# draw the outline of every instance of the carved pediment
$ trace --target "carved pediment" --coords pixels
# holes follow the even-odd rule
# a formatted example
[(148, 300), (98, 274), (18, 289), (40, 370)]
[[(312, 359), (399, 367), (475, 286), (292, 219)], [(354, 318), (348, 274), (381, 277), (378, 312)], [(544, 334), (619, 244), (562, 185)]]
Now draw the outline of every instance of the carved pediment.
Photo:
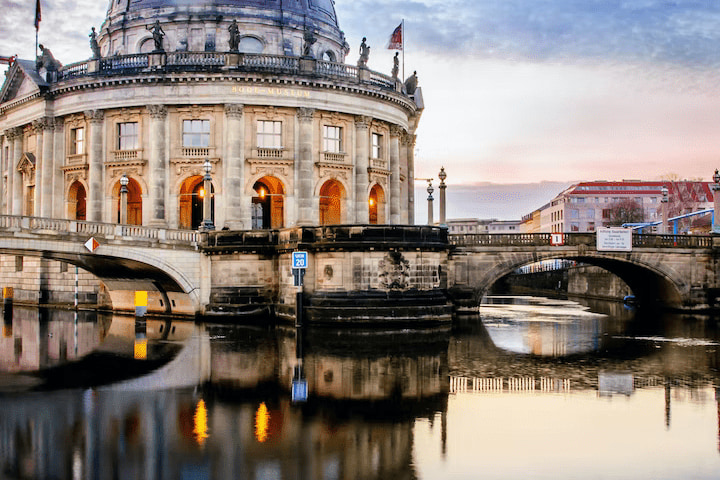
[(28, 172), (35, 169), (36, 161), (35, 155), (29, 152), (25, 152), (21, 157), (16, 167), (18, 171), (23, 172)]
[(48, 86), (47, 82), (38, 74), (33, 61), (23, 60), (15, 60), (7, 74), (7, 78), (4, 84), (2, 91), (0, 91), (0, 103), (4, 103), (32, 95), (41, 91), (41, 89)]

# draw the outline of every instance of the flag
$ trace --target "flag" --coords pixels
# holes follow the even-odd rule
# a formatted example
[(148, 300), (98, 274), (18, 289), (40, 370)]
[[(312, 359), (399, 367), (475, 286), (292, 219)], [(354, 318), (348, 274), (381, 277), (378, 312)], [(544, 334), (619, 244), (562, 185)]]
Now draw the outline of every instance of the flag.
[(393, 50), (403, 50), (403, 25), (401, 22), (394, 30), (390, 38), (387, 48)]
[(34, 24), (36, 29), (40, 28), (39, 27), (39, 24), (41, 20), (41, 4), (40, 0), (36, 0), (36, 9), (35, 20)]

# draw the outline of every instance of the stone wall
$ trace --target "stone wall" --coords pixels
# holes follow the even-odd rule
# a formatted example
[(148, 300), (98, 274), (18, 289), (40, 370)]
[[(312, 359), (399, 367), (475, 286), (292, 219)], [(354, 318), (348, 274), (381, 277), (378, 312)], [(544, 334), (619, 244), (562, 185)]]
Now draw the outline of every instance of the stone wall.
[(568, 295), (576, 295), (591, 298), (614, 300), (621, 300), (627, 295), (633, 294), (630, 288), (621, 278), (599, 267), (591, 266), (579, 266), (568, 269)]

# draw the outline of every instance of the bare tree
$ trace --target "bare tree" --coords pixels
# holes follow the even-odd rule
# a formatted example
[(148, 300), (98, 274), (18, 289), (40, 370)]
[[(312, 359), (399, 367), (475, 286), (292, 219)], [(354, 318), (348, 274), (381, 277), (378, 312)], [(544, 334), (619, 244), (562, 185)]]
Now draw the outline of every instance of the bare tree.
[(610, 205), (610, 206), (604, 214), (607, 219), (605, 223), (606, 226), (620, 226), (625, 223), (639, 223), (644, 221), (644, 214), (642, 206), (636, 201), (630, 198), (624, 198)]

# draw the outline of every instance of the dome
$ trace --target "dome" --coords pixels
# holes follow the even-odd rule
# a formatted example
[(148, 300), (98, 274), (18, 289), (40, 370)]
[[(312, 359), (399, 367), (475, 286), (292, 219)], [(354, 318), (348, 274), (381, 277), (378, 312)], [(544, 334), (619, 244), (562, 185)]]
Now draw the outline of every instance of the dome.
[(228, 51), (229, 36), (228, 29), (234, 20), (238, 24), (240, 35), (240, 52), (277, 55), (302, 55), (303, 35), (306, 30), (311, 30), (316, 38), (312, 53), (319, 58), (335, 61), (343, 61), (348, 49), (343, 33), (339, 28), (332, 0), (111, 0), (105, 21), (99, 33), (98, 42), (103, 56), (124, 55), (149, 52), (154, 49), (150, 27), (158, 21), (164, 35), (163, 45), (164, 51)]

